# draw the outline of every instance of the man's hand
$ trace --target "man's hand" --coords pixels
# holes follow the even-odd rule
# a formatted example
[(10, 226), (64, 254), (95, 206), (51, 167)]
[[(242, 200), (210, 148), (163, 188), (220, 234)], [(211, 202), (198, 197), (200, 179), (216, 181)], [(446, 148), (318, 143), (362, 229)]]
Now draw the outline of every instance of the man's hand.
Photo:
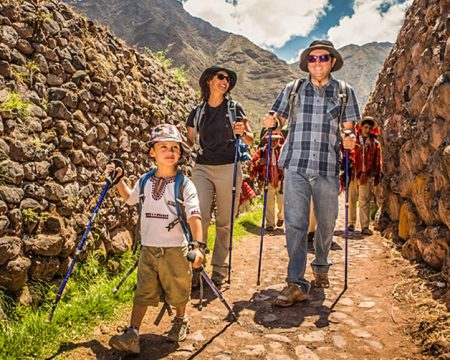
[(203, 254), (199, 249), (196, 249), (192, 251), (195, 251), (196, 255), (195, 261), (192, 264), (192, 268), (195, 269), (200, 268), (202, 265), (204, 259), (204, 255)]
[(343, 146), (345, 150), (351, 150), (355, 147), (356, 141), (356, 136), (352, 133), (349, 135), (344, 134), (343, 141)]
[(277, 121), (277, 117), (276, 119), (275, 114), (271, 114), (267, 113), (263, 118), (263, 126), (267, 129), (276, 127)]

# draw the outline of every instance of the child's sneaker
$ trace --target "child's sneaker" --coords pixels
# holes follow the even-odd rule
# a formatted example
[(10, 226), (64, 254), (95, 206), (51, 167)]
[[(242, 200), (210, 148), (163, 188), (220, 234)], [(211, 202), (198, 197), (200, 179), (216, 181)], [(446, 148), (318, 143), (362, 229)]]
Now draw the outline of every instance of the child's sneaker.
[(122, 335), (116, 335), (112, 336), (108, 344), (113, 348), (117, 350), (132, 353), (139, 354), (140, 352), (139, 335), (132, 328), (128, 328)]
[(187, 317), (183, 318), (175, 317), (173, 321), (173, 324), (171, 330), (169, 331), (167, 340), (170, 342), (181, 342), (185, 340), (188, 332), (190, 331), (190, 325), (189, 320)]

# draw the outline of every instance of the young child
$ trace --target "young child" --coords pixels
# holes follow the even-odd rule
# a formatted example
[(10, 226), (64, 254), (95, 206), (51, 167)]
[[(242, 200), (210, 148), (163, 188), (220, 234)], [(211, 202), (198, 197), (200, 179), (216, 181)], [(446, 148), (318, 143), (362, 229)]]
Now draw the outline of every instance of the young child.
[[(176, 315), (173, 325), (168, 335), (168, 341), (173, 342), (184, 341), (190, 326), (186, 312), (186, 306), (190, 298), (192, 272), (190, 264), (186, 258), (188, 250), (188, 244), (179, 222), (169, 231), (167, 226), (177, 218), (175, 203), (175, 192), (174, 188), (178, 162), (183, 154), (183, 147), (181, 135), (174, 125), (162, 124), (153, 128), (148, 146), (150, 150), (150, 156), (156, 160), (157, 172), (145, 183), (140, 225), (142, 248), (138, 265), (137, 286), (134, 299), (130, 326), (123, 335), (114, 335), (110, 340), (109, 345), (118, 350), (134, 353), (140, 353), (139, 336), (139, 328), (148, 306), (158, 306), (161, 294), (169, 305), (175, 307)], [(195, 187), (190, 180), (185, 179), (183, 189), (184, 208), (191, 231), (193, 239), (200, 242), (202, 238), (202, 232), (199, 202)], [(135, 185), (132, 191), (124, 181), (120, 180), (117, 185), (120, 195), (129, 206), (137, 203), (139, 199), (139, 180)], [(201, 266), (203, 259), (202, 251), (197, 247), (195, 260), (191, 267), (196, 268)], [(114, 165), (107, 165), (107, 173), (114, 172)], [(121, 169), (117, 168), (117, 176), (121, 175)]]

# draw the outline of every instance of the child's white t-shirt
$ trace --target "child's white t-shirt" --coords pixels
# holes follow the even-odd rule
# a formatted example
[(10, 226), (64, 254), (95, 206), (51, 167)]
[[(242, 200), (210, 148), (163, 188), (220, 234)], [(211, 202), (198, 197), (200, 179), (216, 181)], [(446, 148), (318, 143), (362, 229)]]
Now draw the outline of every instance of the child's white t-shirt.
[[(175, 182), (175, 177), (163, 179), (152, 175), (146, 183), (144, 189), (144, 200), (142, 206), (140, 230), (141, 230), (141, 243), (143, 246), (164, 247), (178, 247), (187, 245), (187, 242), (179, 222), (168, 232), (167, 226), (177, 218), (175, 203), (175, 194), (174, 190)], [(193, 216), (201, 217), (199, 202), (196, 189), (191, 180), (185, 177), (183, 192), (184, 207), (187, 219)], [(129, 205), (137, 204), (139, 197), (139, 180), (135, 185), (126, 203)]]

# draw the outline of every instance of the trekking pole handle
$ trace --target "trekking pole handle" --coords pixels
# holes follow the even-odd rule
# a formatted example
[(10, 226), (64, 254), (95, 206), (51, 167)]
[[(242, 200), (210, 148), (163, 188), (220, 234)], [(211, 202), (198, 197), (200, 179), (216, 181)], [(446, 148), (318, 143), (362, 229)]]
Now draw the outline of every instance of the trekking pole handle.
[[(124, 165), (122, 161), (118, 159), (114, 158), (116, 159), (112, 159), (112, 163), (113, 162), (115, 167), (113, 172), (111, 173), (109, 177), (107, 177), (107, 181), (109, 182), (110, 186), (113, 186), (117, 184), (124, 175)], [(117, 168), (120, 168), (122, 171), (121, 175), (116, 179), (117, 173)]]

